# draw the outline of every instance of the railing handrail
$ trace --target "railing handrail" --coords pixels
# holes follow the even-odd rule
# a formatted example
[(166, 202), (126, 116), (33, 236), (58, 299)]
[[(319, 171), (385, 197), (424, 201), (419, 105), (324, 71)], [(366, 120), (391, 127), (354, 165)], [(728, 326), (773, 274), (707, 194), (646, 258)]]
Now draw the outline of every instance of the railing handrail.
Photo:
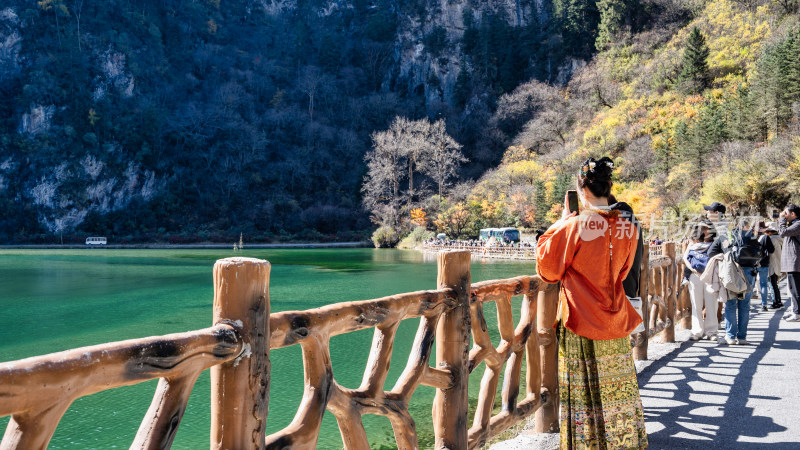
[[(389, 416), (400, 448), (416, 447), (417, 437), (407, 406), (411, 396), (420, 384), (437, 388), (433, 417), (437, 443), (455, 448), (475, 448), (519, 420), (536, 413), (536, 431), (552, 431), (558, 428), (555, 317), (559, 287), (546, 284), (535, 275), (470, 283), (469, 252), (459, 251), (438, 254), (439, 282), (436, 290), (410, 292), (368, 300), (332, 304), (304, 311), (269, 312), (269, 262), (244, 258), (231, 258), (218, 261), (214, 268), (214, 327), (201, 330), (97, 345), (0, 364), (0, 415), (12, 415), (0, 448), (45, 448), (65, 410), (76, 398), (103, 390), (160, 378), (156, 395), (134, 441), (134, 447), (170, 447), (195, 381), (202, 371), (212, 368), (212, 448), (315, 447), (322, 415), (326, 408), (337, 416), (346, 448), (369, 448), (360, 418), (366, 413)], [(646, 357), (647, 339), (659, 331), (667, 342), (674, 337), (680, 273), (675, 244), (670, 242), (644, 257), (641, 284), (646, 331), (631, 337), (636, 358)], [(293, 423), (265, 438), (269, 380), (269, 350), (297, 344), (303, 347), (306, 392)], [(328, 348), (331, 336), (373, 327), (373, 346), (361, 386), (356, 389), (343, 389), (333, 379)], [(383, 391), (395, 332), (401, 320), (419, 318), (420, 324), (405, 370), (391, 390)], [(466, 417), (451, 417), (456, 412), (467, 415), (467, 377), (482, 361), (486, 367), (472, 427), (467, 430)], [(489, 338), (483, 312), (484, 302), (496, 302), (500, 342), (496, 347)], [(492, 414), (501, 368), (505, 367), (501, 413)], [(524, 295), (519, 324), (512, 323), (511, 297)], [(523, 354), (527, 363), (526, 396), (517, 403)], [(436, 336), (436, 366), (428, 365)]]
[[(4, 398), (0, 405), (0, 416), (10, 415), (18, 411), (28, 411), (50, 406), (53, 402), (53, 395), (61, 396), (66, 395), (70, 402), (76, 398), (108, 389), (125, 386), (163, 377), (170, 378), (181, 374), (186, 366), (200, 366), (204, 370), (216, 364), (234, 359), (241, 353), (242, 343), (239, 330), (232, 324), (222, 324), (201, 330), (100, 344), (7, 362), (0, 363), (0, 397)], [(49, 380), (44, 392), (44, 397), (30, 395), (30, 390), (41, 382), (41, 377)], [(90, 378), (93, 368), (103, 365), (107, 376), (100, 380)]]

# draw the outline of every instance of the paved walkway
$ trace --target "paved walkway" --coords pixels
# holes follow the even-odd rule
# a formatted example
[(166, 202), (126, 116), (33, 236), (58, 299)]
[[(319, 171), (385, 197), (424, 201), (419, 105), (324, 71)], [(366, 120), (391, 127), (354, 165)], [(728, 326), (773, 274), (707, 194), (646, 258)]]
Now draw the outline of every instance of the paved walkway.
[[(651, 344), (650, 356), (654, 361), (637, 363), (639, 385), (645, 412), (650, 449), (800, 449), (800, 322), (787, 322), (780, 319), (787, 309), (756, 311), (761, 300), (753, 299), (747, 338), (750, 343), (743, 346), (707, 341), (686, 341), (689, 335), (687, 329), (676, 332), (676, 344)], [(524, 431), (515, 439), (494, 445), (491, 449), (558, 449), (557, 435), (547, 434), (534, 435)], [(784, 283), (782, 291), (788, 293)], [(725, 335), (721, 326), (720, 335)]]
[[(727, 448), (732, 449), (800, 449), (800, 342), (800, 322), (788, 322), (780, 320), (786, 309), (757, 312), (752, 308), (747, 337), (750, 344), (745, 346), (720, 344), (716, 342), (700, 341), (684, 343), (679, 352), (655, 362), (639, 375), (640, 390), (645, 410), (650, 448), (661, 449)], [(753, 306), (760, 304), (760, 300), (753, 300)]]

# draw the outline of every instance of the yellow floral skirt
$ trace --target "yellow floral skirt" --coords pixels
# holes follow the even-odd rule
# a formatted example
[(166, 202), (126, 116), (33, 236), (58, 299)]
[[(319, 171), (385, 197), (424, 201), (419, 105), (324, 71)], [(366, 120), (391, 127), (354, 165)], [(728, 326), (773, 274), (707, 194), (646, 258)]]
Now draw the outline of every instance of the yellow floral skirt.
[(645, 449), (648, 444), (642, 405), (628, 337), (610, 340), (592, 340), (575, 334), (559, 323), (559, 358), (558, 362), (561, 409), (560, 422), (560, 449)]

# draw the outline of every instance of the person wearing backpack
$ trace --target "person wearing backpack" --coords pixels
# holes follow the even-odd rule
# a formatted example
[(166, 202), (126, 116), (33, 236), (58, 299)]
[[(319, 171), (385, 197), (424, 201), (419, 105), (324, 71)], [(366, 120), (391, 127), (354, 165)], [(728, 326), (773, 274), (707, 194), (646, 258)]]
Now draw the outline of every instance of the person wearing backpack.
[(783, 239), (783, 248), (781, 258), (781, 270), (787, 273), (791, 302), (788, 313), (783, 317), (787, 321), (796, 322), (800, 321), (800, 307), (798, 304), (798, 296), (800, 293), (800, 219), (800, 206), (790, 203), (786, 207), (781, 213), (778, 221), (778, 228), (779, 234)]
[(749, 309), (756, 272), (755, 267), (763, 256), (758, 243), (747, 229), (747, 224), (743, 223), (741, 228), (728, 231), (722, 221), (722, 217), (726, 210), (725, 205), (715, 202), (703, 208), (707, 211), (707, 216), (717, 229), (719, 235), (712, 244), (707, 253), (709, 258), (713, 259), (718, 255), (724, 254), (725, 258), (720, 263), (720, 273), (732, 273), (737, 272), (741, 269), (745, 280), (749, 287), (743, 294), (726, 289), (719, 289), (720, 301), (725, 303), (724, 313), (726, 334), (725, 341), (728, 345), (738, 344), (743, 345), (747, 344), (746, 336), (749, 319)]
[(757, 270), (760, 288), (761, 311), (765, 312), (769, 311), (768, 306), (768, 301), (770, 286), (770, 256), (776, 250), (770, 238), (766, 233), (768, 229), (764, 221), (758, 223), (757, 229), (758, 237), (758, 242), (764, 256), (760, 261)]
[(740, 345), (748, 344), (746, 337), (749, 318), (750, 303), (757, 273), (757, 266), (763, 256), (760, 245), (750, 230), (747, 223), (743, 222), (740, 228), (732, 230), (728, 237), (729, 245), (726, 251), (731, 253), (733, 262), (741, 268), (747, 283), (748, 287), (743, 296), (737, 296), (737, 298), (729, 299), (726, 303), (724, 315), (726, 320), (726, 343), (730, 344), (734, 342)]
[[(717, 307), (718, 303), (712, 286), (702, 281), (700, 277), (705, 270), (709, 260), (708, 251), (712, 242), (705, 242), (705, 235), (709, 230), (700, 224), (694, 227), (690, 237), (691, 243), (684, 253), (684, 264), (690, 273), (688, 279), (690, 296), (692, 307), (692, 315), (690, 340), (708, 339), (715, 341), (718, 327), (717, 316)], [(704, 307), (706, 312), (704, 319), (703, 314)]]

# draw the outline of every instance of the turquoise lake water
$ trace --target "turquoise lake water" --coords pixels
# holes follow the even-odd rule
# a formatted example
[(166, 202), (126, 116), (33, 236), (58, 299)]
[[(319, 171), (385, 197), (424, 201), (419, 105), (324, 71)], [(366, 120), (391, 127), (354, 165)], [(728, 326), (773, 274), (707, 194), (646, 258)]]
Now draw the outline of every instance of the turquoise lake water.
[[(286, 250), (245, 250), (237, 252), (218, 250), (123, 250), (91, 249), (83, 250), (0, 250), (0, 362), (107, 342), (200, 329), (212, 325), (212, 266), (217, 259), (233, 256), (249, 256), (271, 261), (270, 299), (272, 312), (308, 309), (342, 301), (363, 300), (394, 294), (436, 287), (436, 260), (414, 251), (362, 249)], [(74, 401), (61, 422), (48, 448), (128, 448), (149, 406), (157, 380), (102, 392)], [(271, 351), (272, 372), (267, 433), (275, 432), (290, 423), (302, 397), (302, 360), (299, 346)], [(332, 338), (331, 356), (335, 380), (344, 387), (359, 387), (372, 341), (371, 329)], [(196, 384), (172, 448), (193, 449), (209, 447), (210, 402), (209, 371), (204, 372)], [(473, 260), (472, 282), (535, 273), (532, 262)], [(399, 326), (386, 389), (390, 389), (405, 366), (419, 319), (410, 319)], [(414, 395), (410, 409), (421, 438), (421, 448), (432, 438), (431, 409), (434, 389), (421, 386)], [(365, 416), (365, 425), (373, 447), (392, 444), (390, 423), (383, 417)], [(337, 425), (332, 414), (326, 413), (317, 448), (343, 448)], [(470, 378), (470, 396), (476, 396), (483, 370), (480, 366)], [(492, 305), (486, 306), (494, 343), (498, 341)], [(520, 301), (516, 299), (514, 311), (517, 321)], [(0, 418), (3, 430), (9, 419)]]

